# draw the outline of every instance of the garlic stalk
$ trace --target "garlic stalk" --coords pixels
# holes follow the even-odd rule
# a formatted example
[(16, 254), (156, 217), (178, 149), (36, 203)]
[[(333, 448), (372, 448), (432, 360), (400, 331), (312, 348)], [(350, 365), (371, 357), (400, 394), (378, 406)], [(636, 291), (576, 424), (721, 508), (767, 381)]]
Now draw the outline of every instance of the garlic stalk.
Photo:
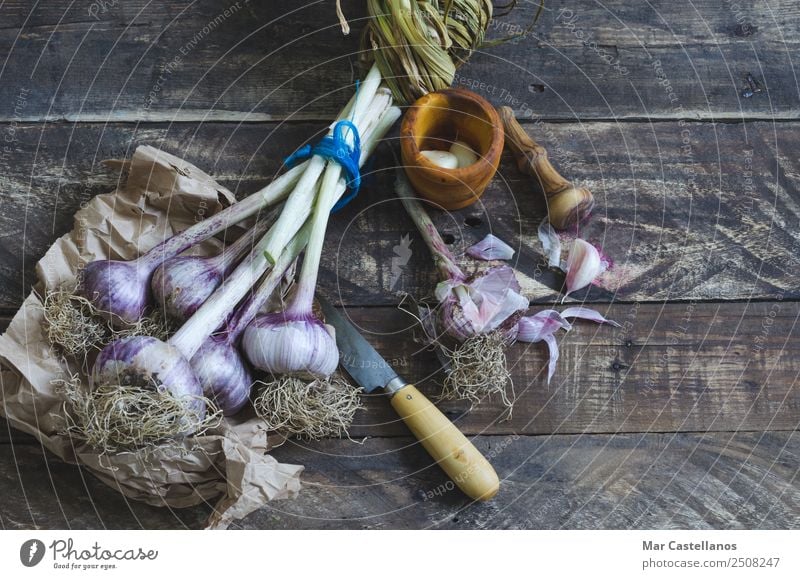
[[(219, 290), (209, 298), (192, 318), (178, 330), (173, 339), (187, 343), (192, 354), (209, 333), (219, 327), (224, 321), (230, 309)], [(266, 247), (276, 239), (275, 233), (280, 227), (280, 218), (253, 249), (253, 256), (242, 264), (231, 274), (223, 287), (233, 286), (237, 289), (231, 291), (234, 295), (238, 295), (237, 302), (266, 270), (278, 260), (267, 256)], [(382, 113), (379, 122), (375, 123), (374, 130), (367, 134), (367, 150), (372, 150), (397, 118), (394, 107), (388, 107)], [(337, 174), (337, 179), (329, 193), (335, 200), (345, 192), (346, 184), (343, 179), (339, 179)], [(290, 210), (288, 202), (284, 207), (282, 215)], [(204, 316), (198, 317), (199, 312), (205, 312)], [(207, 326), (214, 324), (208, 333)], [(392, 122), (380, 122), (387, 118)], [(367, 158), (362, 154), (362, 162)], [(328, 213), (333, 204), (328, 205)], [(310, 237), (313, 239), (313, 229)], [(313, 287), (311, 291), (313, 297)]]
[(152, 274), (164, 261), (177, 255), (233, 225), (256, 214), (263, 208), (281, 201), (288, 195), (306, 168), (306, 163), (293, 168), (261, 190), (160, 243), (139, 258), (130, 261), (108, 260), (99, 260), (91, 262), (84, 267), (79, 294), (91, 301), (95, 307), (109, 317), (111, 322), (117, 324), (121, 322), (134, 324), (140, 320), (152, 303), (149, 285)]
[[(319, 378), (329, 377), (338, 366), (338, 351), (335, 341), (323, 324), (312, 312), (312, 306), (322, 249), (330, 211), (347, 188), (340, 165), (329, 161), (322, 177), (313, 210), (311, 230), (296, 292), (287, 308), (282, 312), (259, 316), (246, 329), (243, 336), (243, 346), (248, 358), (255, 367), (274, 374)], [(362, 103), (357, 99), (354, 108), (354, 117), (375, 127), (382, 133), (395, 123), (400, 113), (398, 108), (389, 106), (391, 99), (388, 92), (379, 91), (374, 97), (370, 106), (361, 113)], [(294, 216), (282, 223), (278, 221), (267, 245), (274, 243), (294, 227), (290, 222), (298, 218)], [(306, 193), (298, 187), (287, 202), (287, 208)], [(358, 92), (366, 98), (370, 91), (369, 85)], [(350, 144), (354, 143), (354, 135), (346, 134)], [(272, 255), (267, 247), (264, 255)], [(374, 75), (367, 78), (370, 82), (374, 81)]]
[[(190, 319), (165, 343), (154, 338), (138, 336), (133, 338), (120, 340), (109, 345), (99, 354), (93, 370), (93, 383), (152, 386), (155, 379), (157, 389), (170, 392), (176, 396), (193, 400), (189, 404), (192, 411), (202, 415), (204, 410), (201, 398), (203, 389), (189, 362), (210, 334), (222, 325), (236, 305), (271, 265), (263, 250), (271, 237), (268, 232), (256, 245), (247, 258), (237, 266), (221, 287), (211, 295)], [(400, 112), (394, 107), (388, 107), (365, 137), (366, 145), (363, 150), (371, 151), (398, 117)], [(339, 179), (335, 184), (334, 196), (338, 198), (345, 190), (344, 179)], [(270, 228), (271, 233), (277, 227), (277, 223)]]
[[(341, 164), (327, 161), (316, 154), (308, 162), (308, 168), (287, 199), (286, 209), (278, 220), (275, 232), (265, 248), (269, 259), (273, 261), (279, 256), (282, 249), (307, 219), (314, 201), (315, 185), (327, 164), (337, 175), (337, 181), (342, 171)], [(378, 121), (383, 113), (391, 104), (391, 94), (384, 89), (379, 90), (381, 78), (378, 68), (373, 66), (359, 87), (352, 104), (347, 107), (348, 113), (344, 118), (349, 119), (357, 127), (362, 141), (367, 130)], [(362, 150), (362, 159), (366, 158), (372, 151)], [(329, 127), (328, 135), (332, 135), (336, 122)]]

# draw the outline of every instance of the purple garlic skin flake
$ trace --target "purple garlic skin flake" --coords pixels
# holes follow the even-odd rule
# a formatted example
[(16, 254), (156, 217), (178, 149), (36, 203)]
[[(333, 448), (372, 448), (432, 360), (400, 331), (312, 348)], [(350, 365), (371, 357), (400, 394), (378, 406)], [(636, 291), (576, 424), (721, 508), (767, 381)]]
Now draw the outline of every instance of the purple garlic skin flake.
[(180, 322), (184, 321), (193, 315), (221, 284), (223, 279), (223, 274), (219, 267), (215, 267), (213, 262), (207, 258), (192, 256), (179, 256), (167, 260), (157, 268), (152, 277), (151, 286), (156, 306), (163, 308), (163, 312), (170, 318)]
[(225, 339), (213, 337), (206, 340), (190, 361), (192, 367), (203, 389), (204, 396), (216, 402), (225, 416), (231, 416), (240, 411), (248, 401), (254, 379), (238, 351)]
[(441, 306), (441, 326), (450, 335), (460, 341), (464, 341), (476, 335), (499, 331), (509, 340), (513, 340), (516, 336), (518, 321), (529, 306), (529, 301), (519, 293), (520, 287), (512, 268), (505, 265), (490, 268), (463, 282), (456, 280), (449, 280), (439, 283), (435, 291)]
[(115, 325), (125, 322), (134, 325), (145, 315), (150, 299), (147, 282), (152, 272), (149, 268), (137, 261), (98, 260), (87, 264), (83, 271), (82, 281), (78, 290), (81, 295), (92, 302), (95, 307)]
[(486, 261), (497, 260), (511, 260), (514, 254), (514, 249), (497, 237), (492, 234), (488, 234), (484, 239), (467, 249), (466, 253), (473, 258)]
[(92, 385), (104, 384), (109, 385), (134, 386), (144, 388), (155, 388), (162, 392), (168, 392), (178, 399), (184, 399), (187, 408), (201, 419), (205, 418), (205, 404), (202, 399), (203, 393), (202, 388), (189, 363), (178, 349), (153, 337), (141, 336), (134, 336), (118, 340), (108, 345), (99, 353), (94, 365), (92, 375)]

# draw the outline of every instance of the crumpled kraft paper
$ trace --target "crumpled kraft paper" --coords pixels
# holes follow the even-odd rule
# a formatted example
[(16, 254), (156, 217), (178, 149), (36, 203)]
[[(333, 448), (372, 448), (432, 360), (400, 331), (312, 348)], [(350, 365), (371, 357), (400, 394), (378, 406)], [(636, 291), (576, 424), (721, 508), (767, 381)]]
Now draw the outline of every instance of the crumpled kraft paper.
[[(185, 440), (182, 448), (173, 445), (152, 450), (100, 455), (91, 448), (63, 433), (64, 400), (52, 381), (81, 371), (52, 348), (43, 330), (43, 307), (37, 295), (66, 282), (74, 284), (83, 265), (98, 258), (133, 259), (168, 237), (236, 201), (232, 193), (196, 167), (179, 158), (146, 145), (138, 148), (128, 164), (128, 181), (112, 193), (96, 196), (76, 213), (73, 230), (55, 242), (36, 266), (39, 281), (0, 339), (0, 412), (13, 427), (33, 435), (62, 460), (83, 465), (102, 481), (127, 496), (156, 506), (185, 507), (219, 499), (207, 527), (222, 529), (272, 500), (293, 497), (299, 492), (302, 466), (282, 464), (267, 454), (269, 446), (262, 422), (254, 417), (226, 419), (219, 429)], [(213, 240), (199, 249), (207, 251), (215, 244)]]

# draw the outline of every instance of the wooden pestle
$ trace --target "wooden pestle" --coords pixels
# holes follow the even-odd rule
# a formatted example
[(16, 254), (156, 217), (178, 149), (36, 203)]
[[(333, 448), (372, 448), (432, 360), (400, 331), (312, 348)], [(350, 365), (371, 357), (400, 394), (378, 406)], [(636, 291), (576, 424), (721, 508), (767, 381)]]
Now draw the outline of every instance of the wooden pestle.
[(591, 212), (594, 206), (593, 194), (586, 188), (577, 188), (560, 174), (550, 163), (546, 149), (533, 140), (524, 130), (516, 119), (513, 110), (509, 107), (505, 106), (497, 109), (503, 122), (507, 142), (517, 162), (518, 168), (525, 174), (537, 177), (546, 196), (549, 220), (555, 229), (567, 229), (577, 224)]

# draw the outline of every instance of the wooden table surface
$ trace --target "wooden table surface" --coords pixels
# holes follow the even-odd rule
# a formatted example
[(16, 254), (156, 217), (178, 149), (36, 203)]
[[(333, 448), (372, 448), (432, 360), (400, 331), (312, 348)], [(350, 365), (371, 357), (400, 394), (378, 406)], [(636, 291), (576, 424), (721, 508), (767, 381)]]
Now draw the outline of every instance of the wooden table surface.
[[(234, 526), (246, 528), (783, 528), (800, 527), (800, 392), (798, 388), (800, 289), (800, 86), (795, 68), (800, 42), (800, 6), (795, 0), (606, 2), (550, 0), (534, 32), (474, 55), (456, 81), (523, 116), (526, 130), (549, 148), (555, 166), (594, 192), (599, 205), (583, 236), (602, 245), (616, 263), (616, 284), (576, 296), (622, 324), (619, 330), (582, 322), (560, 340), (562, 356), (553, 382), (547, 386), (543, 345), (514, 345), (508, 353), (518, 400), (512, 420), (505, 421), (499, 405), (449, 402), (440, 405), (492, 460), (502, 480), (500, 495), (488, 504), (471, 504), (451, 486), (380, 397), (368, 397), (349, 440), (286, 444), (273, 453), (281, 461), (305, 464), (305, 488), (297, 500), (275, 502)], [(10, 319), (34, 281), (34, 265), (53, 241), (72, 227), (71, 216), (88, 198), (113, 189), (119, 176), (99, 162), (129, 156), (139, 144), (152, 144), (192, 161), (242, 196), (267, 182), (279, 169), (282, 157), (318, 135), (349, 96), (365, 2), (343, 2), (355, 33), (342, 37), (331, 0), (298, 3), (198, 0), (79, 2), (57, 1), (0, 3), (0, 196), (0, 314)], [(392, 193), (391, 148), (381, 147), (359, 198), (332, 219), (322, 263), (320, 292), (348, 308), (375, 346), (430, 395), (439, 391), (435, 357), (414, 343), (412, 324), (396, 307), (400, 291), (423, 297), (437, 282), (429, 254)], [(131, 503), (76, 467), (63, 464), (3, 422), (0, 426), (0, 528), (195, 528), (201, 526), (211, 506), (175, 511)], [(551, 305), (559, 297), (547, 284), (534, 236), (546, 209), (539, 193), (507, 157), (480, 205), (434, 217), (458, 254), (490, 231), (520, 249), (517, 268), (534, 307)], [(490, 37), (518, 34), (532, 18), (533, 4), (523, 2), (511, 15), (493, 22)], [(406, 234), (411, 236), (412, 259), (393, 277), (394, 248)]]

